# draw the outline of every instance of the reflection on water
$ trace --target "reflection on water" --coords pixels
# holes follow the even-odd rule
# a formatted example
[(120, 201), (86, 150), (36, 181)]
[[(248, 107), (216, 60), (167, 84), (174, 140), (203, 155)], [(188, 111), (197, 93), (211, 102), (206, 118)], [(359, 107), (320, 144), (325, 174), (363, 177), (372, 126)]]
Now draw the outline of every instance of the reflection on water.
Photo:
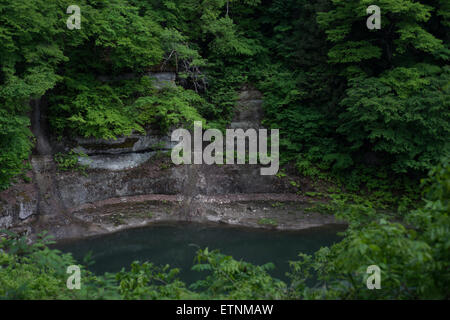
[(65, 252), (72, 252), (78, 262), (91, 250), (94, 263), (89, 269), (97, 274), (120, 271), (123, 267), (128, 268), (132, 261), (149, 261), (159, 265), (167, 264), (181, 269), (180, 278), (189, 283), (201, 278), (202, 274), (191, 270), (196, 252), (198, 248), (218, 249), (224, 254), (233, 256), (237, 260), (241, 259), (255, 264), (274, 263), (277, 268), (270, 273), (275, 277), (285, 280), (285, 274), (288, 270), (288, 260), (296, 260), (299, 252), (311, 254), (324, 246), (328, 246), (336, 242), (341, 238), (336, 233), (343, 230), (343, 226), (330, 226), (299, 231), (277, 231), (241, 228), (217, 225), (190, 223), (178, 223), (174, 224), (161, 224), (143, 228), (123, 231), (113, 234), (59, 244), (55, 247)]

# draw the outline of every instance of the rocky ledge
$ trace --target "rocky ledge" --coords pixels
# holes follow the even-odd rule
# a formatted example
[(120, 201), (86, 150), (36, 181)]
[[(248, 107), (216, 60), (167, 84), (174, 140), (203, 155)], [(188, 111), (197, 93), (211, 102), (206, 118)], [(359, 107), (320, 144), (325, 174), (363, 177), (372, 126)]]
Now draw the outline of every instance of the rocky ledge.
[[(180, 221), (211, 222), (252, 227), (285, 230), (296, 230), (338, 223), (333, 216), (316, 212), (312, 209), (320, 200), (297, 194), (297, 190), (285, 179), (272, 176), (260, 176), (258, 167), (246, 165), (241, 166), (209, 166), (203, 165), (173, 166), (167, 157), (152, 159), (136, 168), (114, 171), (103, 169), (88, 169), (85, 173), (75, 172), (60, 172), (53, 167), (51, 157), (38, 157), (33, 159), (35, 174), (34, 183), (17, 186), (8, 191), (9, 199), (15, 201), (2, 206), (1, 227), (28, 233), (33, 236), (45, 230), (58, 239), (80, 238), (95, 235), (109, 233), (128, 228), (139, 227), (162, 221)], [(5, 192), (0, 197), (5, 200)]]

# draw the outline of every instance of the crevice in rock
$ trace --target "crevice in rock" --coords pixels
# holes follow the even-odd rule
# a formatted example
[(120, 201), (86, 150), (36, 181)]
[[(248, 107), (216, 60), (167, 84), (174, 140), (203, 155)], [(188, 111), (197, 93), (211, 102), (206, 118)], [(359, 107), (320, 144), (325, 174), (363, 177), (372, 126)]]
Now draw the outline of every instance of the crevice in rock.
[(31, 130), (36, 139), (36, 144), (34, 149), (34, 153), (38, 155), (48, 155), (52, 154), (52, 149), (48, 137), (49, 127), (46, 115), (47, 104), (44, 98), (39, 98), (37, 99), (33, 99), (29, 102), (32, 108), (31, 121)]

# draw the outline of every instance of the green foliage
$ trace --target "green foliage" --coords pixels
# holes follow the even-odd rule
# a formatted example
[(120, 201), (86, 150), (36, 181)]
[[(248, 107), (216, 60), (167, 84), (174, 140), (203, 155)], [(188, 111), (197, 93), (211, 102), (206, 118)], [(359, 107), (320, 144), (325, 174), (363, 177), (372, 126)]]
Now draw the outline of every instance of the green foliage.
[(58, 153), (54, 155), (54, 159), (58, 166), (58, 169), (62, 171), (67, 171), (78, 170), (83, 171), (85, 168), (78, 164), (78, 161), (79, 157), (88, 157), (87, 155), (83, 153), (79, 153), (72, 151), (71, 151), (67, 153)]
[(95, 39), (93, 49), (98, 52), (98, 56), (104, 63), (101, 69), (111, 71), (105, 67), (111, 67), (113, 72), (126, 69), (137, 70), (141, 70), (154, 65), (161, 61), (163, 53), (159, 39), (162, 30), (161, 26), (150, 17), (141, 15), (138, 7), (130, 5), (128, 1), (120, 0), (112, 0), (114, 1), (103, 2), (99, 5), (91, 9), (91, 20), (82, 27), (87, 29), (87, 36), (91, 39)]
[(135, 91), (117, 84), (107, 84), (94, 80), (90, 77), (82, 77), (76, 80), (68, 78), (63, 83), (55, 89), (55, 94), (50, 98), (52, 115), (50, 119), (52, 125), (55, 131), (62, 134), (69, 130), (81, 136), (113, 139), (121, 135), (129, 135), (134, 131), (144, 132), (143, 128), (136, 123), (135, 116), (135, 111), (128, 103), (129, 98)]
[[(264, 92), (266, 124), (281, 131), (282, 162), (295, 162), (300, 174), (323, 179), (332, 175), (342, 180), (353, 190), (382, 180), (376, 178), (378, 171), (386, 172), (388, 177), (404, 180), (406, 174), (413, 177), (424, 173), (449, 154), (448, 71), (445, 65), (448, 60), (448, 24), (444, 13), (446, 6), (445, 1), (426, 2), (405, 0), (399, 1), (388, 0), (375, 2), (359, 1), (318, 1), (313, 4), (306, 1), (294, 0), (290, 1), (275, 1), (269, 6), (260, 11), (259, 27), (270, 25), (272, 31), (263, 33), (273, 62), (265, 64), (262, 71), (257, 72), (258, 87)], [(382, 8), (382, 30), (368, 30), (366, 26), (366, 7), (375, 4)], [(316, 15), (316, 22), (310, 19)]]
[(341, 104), (346, 110), (339, 116), (343, 123), (337, 128), (338, 132), (348, 137), (351, 149), (357, 150), (366, 143), (370, 143), (372, 150), (392, 157), (392, 167), (395, 172), (420, 171), (428, 170), (435, 163), (436, 159), (450, 155), (450, 143), (448, 138), (450, 134), (450, 88), (444, 88), (450, 80), (450, 68), (428, 65), (417, 65), (411, 68), (396, 68), (386, 72), (377, 77), (360, 76), (350, 80), (346, 98), (342, 99)]
[[(112, 139), (122, 135), (127, 136), (134, 132), (144, 133), (147, 127), (164, 131), (173, 125), (190, 124), (194, 121), (203, 121), (196, 108), (200, 106), (207, 105), (206, 101), (192, 90), (186, 90), (178, 86), (169, 86), (160, 90), (154, 89), (150, 78), (145, 76), (138, 80), (125, 80), (107, 84), (92, 81), (92, 86), (86, 85), (88, 80), (83, 81), (81, 85), (68, 80), (68, 86), (57, 90), (64, 90), (65, 95), (53, 96), (54, 116), (51, 120), (54, 127), (62, 134), (68, 129), (86, 137), (92, 136), (99, 138)], [(73, 90), (74, 100), (67, 94), (68, 90)]]
[(446, 298), (449, 299), (448, 290), (450, 283), (450, 274), (449, 270), (450, 266), (450, 164), (449, 166), (448, 158), (430, 172), (430, 177), (423, 181), (425, 196), (425, 206), (412, 212), (406, 217), (406, 221), (416, 226), (419, 236), (430, 245), (433, 258), (433, 262), (430, 272), (433, 276), (436, 294), (442, 293), (446, 293)]
[[(86, 290), (76, 291), (71, 291), (66, 288), (66, 270), (67, 266), (76, 264), (70, 254), (62, 254), (59, 250), (50, 250), (47, 246), (53, 242), (43, 233), (35, 243), (29, 245), (26, 238), (8, 232), (8, 238), (2, 238), (0, 244), (0, 298), (6, 299), (80, 299), (86, 294)], [(82, 276), (90, 277), (83, 269)]]
[(263, 225), (271, 226), (275, 226), (275, 228), (278, 224), (278, 222), (276, 220), (268, 218), (260, 218), (262, 219), (258, 220), (258, 224)]
[(207, 247), (206, 249), (197, 251), (197, 263), (192, 270), (201, 271), (208, 271), (210, 274), (204, 280), (200, 280), (191, 286), (194, 290), (204, 289), (203, 296), (209, 299), (250, 299), (254, 300), (261, 299), (280, 299), (283, 290), (285, 286), (283, 282), (273, 278), (266, 272), (275, 266), (270, 263), (260, 266), (256, 266), (246, 262), (234, 260), (231, 256), (226, 256), (216, 251), (209, 251)]
[(25, 168), (24, 161), (28, 159), (32, 145), (30, 137), (31, 137), (31, 133), (28, 128), (29, 124), (29, 119), (24, 116), (15, 114), (4, 109), (0, 109), (0, 190), (5, 189), (9, 186), (13, 179), (13, 178), (22, 173)]
[(50, 3), (40, 0), (36, 0), (32, 2), (22, 1), (3, 1), (0, 5), (0, 38), (2, 44), (0, 48), (0, 189), (8, 188), (14, 177), (22, 173), (31, 150), (32, 144), (30, 139), (31, 133), (28, 128), (30, 123), (27, 114), (29, 110), (29, 99), (41, 96), (58, 81), (59, 77), (54, 70), (65, 58), (59, 46), (60, 42), (57, 38), (65, 31), (57, 26), (63, 14), (62, 7), (62, 1), (54, 1)]
[[(326, 31), (328, 40), (334, 45), (328, 53), (331, 63), (352, 63), (381, 58), (385, 53), (388, 62), (406, 52), (411, 47), (423, 52), (434, 54), (444, 49), (442, 41), (438, 39), (424, 27), (424, 23), (430, 20), (432, 7), (420, 2), (409, 0), (396, 1), (390, 0), (375, 1), (370, 3), (363, 0), (350, 3), (342, 0), (333, 0), (333, 10), (318, 13), (318, 22)], [(381, 28), (382, 32), (366, 32), (365, 23), (367, 18), (366, 9), (369, 5), (379, 5), (383, 12), (383, 16)], [(367, 33), (362, 37), (362, 32)]]
[[(300, 284), (292, 289), (296, 294), (309, 298), (352, 299), (448, 299), (450, 236), (449, 203), (450, 195), (449, 188), (450, 178), (448, 160), (430, 172), (430, 178), (423, 183), (428, 185), (426, 189), (426, 203), (423, 208), (410, 212), (405, 218), (409, 224), (408, 228), (397, 222), (389, 222), (389, 216), (380, 214), (372, 208), (359, 204), (351, 205), (340, 211), (339, 216), (350, 223), (349, 229), (344, 233), (344, 239), (339, 243), (329, 248), (322, 248), (312, 257), (303, 255), (299, 262), (294, 262), (295, 268), (301, 271), (293, 274), (294, 280)], [(365, 269), (371, 265), (378, 265), (381, 270), (382, 290), (368, 290), (365, 286), (368, 275)], [(306, 289), (300, 275), (317, 269), (321, 286)]]
[(146, 299), (144, 300), (167, 299), (187, 299), (188, 297), (192, 298), (192, 293), (185, 288), (185, 284), (176, 278), (179, 271), (178, 269), (172, 269), (167, 265), (163, 267), (157, 267), (152, 264), (147, 262), (140, 264), (137, 261), (131, 264), (131, 270), (129, 271), (122, 270), (121, 272), (117, 273), (116, 278), (119, 284), (119, 291), (123, 299), (129, 300)]
[(197, 109), (198, 106), (206, 105), (207, 103), (204, 99), (192, 90), (186, 90), (180, 87), (169, 87), (154, 95), (139, 98), (133, 105), (138, 113), (138, 122), (144, 125), (148, 124), (153, 127), (165, 131), (176, 125), (183, 125), (187, 127), (192, 126), (194, 121), (199, 121), (204, 122), (204, 120), (198, 112)]

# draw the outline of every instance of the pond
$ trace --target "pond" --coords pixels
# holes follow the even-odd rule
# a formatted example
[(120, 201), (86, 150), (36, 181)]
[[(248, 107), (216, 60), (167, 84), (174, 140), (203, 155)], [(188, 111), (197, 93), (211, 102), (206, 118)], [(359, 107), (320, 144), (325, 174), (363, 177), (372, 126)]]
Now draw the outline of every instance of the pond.
[(299, 252), (311, 254), (324, 246), (328, 246), (339, 241), (341, 237), (336, 234), (345, 228), (341, 225), (334, 225), (298, 231), (282, 231), (244, 228), (218, 225), (191, 223), (173, 223), (169, 224), (158, 224), (147, 227), (122, 231), (112, 234), (58, 244), (54, 247), (64, 252), (71, 252), (79, 263), (88, 252), (92, 251), (92, 257), (95, 262), (89, 269), (96, 274), (120, 271), (123, 267), (128, 268), (133, 261), (149, 261), (159, 265), (168, 264), (181, 269), (180, 278), (187, 283), (191, 283), (203, 277), (201, 273), (191, 270), (196, 252), (200, 248), (218, 249), (223, 253), (245, 261), (260, 265), (271, 262), (277, 267), (269, 273), (280, 280), (286, 280), (285, 274), (289, 269), (288, 261), (296, 260)]

